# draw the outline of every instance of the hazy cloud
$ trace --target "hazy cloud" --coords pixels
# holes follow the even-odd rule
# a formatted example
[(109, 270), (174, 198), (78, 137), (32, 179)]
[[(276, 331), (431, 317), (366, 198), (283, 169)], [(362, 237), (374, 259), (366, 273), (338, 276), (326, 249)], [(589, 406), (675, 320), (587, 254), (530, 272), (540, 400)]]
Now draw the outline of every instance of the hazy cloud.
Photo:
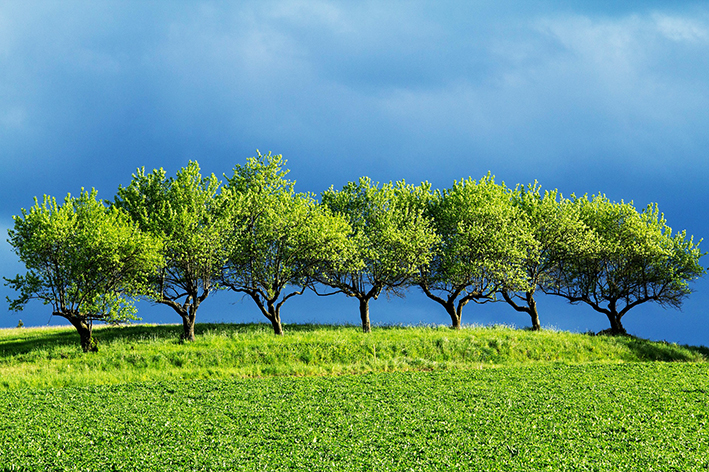
[(375, 179), (430, 180), (441, 187), (460, 177), (492, 171), (510, 182), (539, 179), (543, 184), (581, 192), (610, 188), (623, 198), (658, 200), (684, 218), (681, 227), (707, 228), (686, 206), (686, 199), (709, 204), (703, 182), (709, 175), (709, 163), (706, 159), (709, 95), (709, 9), (704, 2), (634, 1), (630, 2), (464, 1), (251, 1), (233, 2), (171, 2), (69, 1), (5, 2), (0, 5), (0, 174), (0, 207), (6, 218), (45, 192), (60, 197), (83, 187), (97, 187), (106, 198), (139, 166), (175, 169), (196, 158), (208, 172), (224, 173), (258, 149), (283, 153), (303, 190), (317, 191), (366, 174)]
[(702, 22), (692, 18), (686, 18), (671, 16), (658, 13), (652, 15), (659, 31), (662, 35), (671, 40), (679, 42), (700, 43), (706, 43), (709, 39), (709, 33), (706, 22)]

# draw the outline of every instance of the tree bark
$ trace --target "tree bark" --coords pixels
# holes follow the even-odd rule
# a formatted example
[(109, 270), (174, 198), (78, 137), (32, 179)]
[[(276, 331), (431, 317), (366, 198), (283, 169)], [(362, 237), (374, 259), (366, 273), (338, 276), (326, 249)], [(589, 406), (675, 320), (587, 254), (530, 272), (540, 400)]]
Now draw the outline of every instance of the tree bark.
[(274, 334), (277, 335), (281, 336), (284, 334), (281, 322), (280, 317), (276, 316), (277, 317), (270, 318), (270, 321), (274, 330)]
[(445, 308), (451, 318), (452, 325), (451, 326), (452, 329), (460, 330), (462, 323), (461, 324), (462, 318), (462, 309), (460, 312), (456, 310), (456, 308), (452, 303), (445, 305)]
[(161, 298), (155, 301), (161, 304), (169, 306), (182, 318), (183, 324), (183, 331), (179, 339), (184, 342), (191, 342), (195, 340), (195, 333), (194, 328), (196, 320), (196, 313), (201, 303), (206, 299), (210, 292), (209, 288), (205, 288), (201, 296), (199, 296), (196, 290), (188, 293), (186, 300), (183, 304), (178, 303), (176, 299), (168, 298), (163, 294)]
[(532, 330), (537, 331), (541, 330), (538, 312), (536, 302), (534, 298), (534, 291), (530, 291), (526, 292), (525, 297), (526, 305), (521, 306), (516, 303), (513, 297), (506, 290), (502, 290), (501, 292), (505, 301), (517, 311), (526, 313), (530, 316), (532, 325)]
[(361, 319), (362, 329), (364, 333), (371, 333), (371, 328), (369, 314), (369, 298), (359, 298), (359, 307), (360, 315)]
[(419, 286), (427, 297), (444, 307), (444, 308), (451, 318), (451, 329), (461, 329), (462, 311), (463, 305), (456, 307), (455, 302), (456, 295), (452, 295), (446, 299), (435, 295), (430, 291), (426, 285), (419, 284)]
[(617, 313), (607, 313), (607, 316), (611, 325), (611, 334), (618, 335), (624, 335), (628, 333), (624, 328), (621, 322), (621, 316)]
[(195, 333), (194, 329), (196, 317), (195, 313), (191, 313), (193, 314), (181, 315), (183, 323), (183, 332), (181, 336), (181, 340), (187, 342), (191, 342), (195, 340)]
[(536, 302), (533, 296), (528, 296), (527, 299), (529, 311), (528, 312), (530, 316), (532, 324), (532, 331), (540, 331), (541, 329), (538, 312), (537, 309)]
[(86, 320), (80, 317), (72, 316), (71, 317), (62, 315), (61, 313), (56, 313), (66, 318), (67, 318), (76, 329), (80, 336), (80, 342), (83, 352), (98, 352), (98, 348), (96, 340), (92, 337), (92, 322)]
[(275, 304), (273, 300), (267, 300), (266, 305), (266, 309), (267, 309), (264, 313), (271, 323), (274, 330), (274, 334), (280, 336), (284, 335), (280, 316), (280, 312), (279, 307)]

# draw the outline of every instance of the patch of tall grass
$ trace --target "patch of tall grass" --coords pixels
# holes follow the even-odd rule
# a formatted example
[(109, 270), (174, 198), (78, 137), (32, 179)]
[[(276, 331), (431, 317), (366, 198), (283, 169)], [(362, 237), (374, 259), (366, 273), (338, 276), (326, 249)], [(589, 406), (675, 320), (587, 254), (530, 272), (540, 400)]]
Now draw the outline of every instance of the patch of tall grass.
[(182, 344), (178, 338), (181, 327), (174, 325), (140, 325), (96, 327), (95, 333), (101, 351), (94, 354), (83, 354), (78, 345), (78, 336), (72, 328), (25, 328), (0, 330), (0, 389), (35, 388), (112, 384), (151, 380), (220, 379), (257, 377), (333, 375), (349, 373), (467, 369), (487, 366), (556, 363), (576, 364), (598, 362), (678, 361), (703, 362), (709, 360), (709, 349), (624, 337), (595, 336), (558, 331), (535, 332), (502, 326), (472, 327), (456, 330), (441, 326), (379, 327), (364, 335), (357, 326), (325, 325), (287, 325), (285, 336), (274, 336), (268, 324), (197, 324), (197, 341)]

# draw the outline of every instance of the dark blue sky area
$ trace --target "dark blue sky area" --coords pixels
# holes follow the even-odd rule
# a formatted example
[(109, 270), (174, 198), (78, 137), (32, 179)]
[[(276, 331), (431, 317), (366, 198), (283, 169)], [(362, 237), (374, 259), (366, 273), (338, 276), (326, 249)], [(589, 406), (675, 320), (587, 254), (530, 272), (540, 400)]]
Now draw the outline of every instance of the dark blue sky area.
[[(3, 2), (0, 9), (0, 229), (5, 234), (15, 214), (32, 205), (34, 196), (76, 194), (81, 187), (96, 187), (101, 197), (111, 199), (120, 184), (127, 185), (136, 167), (163, 167), (172, 174), (191, 159), (199, 161), (205, 173), (223, 174), (259, 149), (285, 155), (299, 191), (319, 192), (365, 175), (377, 180), (429, 181), (439, 189), (467, 176), (478, 178), (489, 171), (510, 185), (538, 180), (544, 187), (578, 194), (604, 192), (613, 200), (634, 201), (639, 208), (657, 201), (672, 227), (700, 237), (709, 235), (707, 179), (709, 175), (709, 8), (705, 2), (509, 2), (489, 1), (351, 2), (297, 0), (222, 2)], [(703, 278), (681, 312), (643, 305), (625, 317), (628, 330), (643, 337), (709, 345), (709, 282)], [(379, 300), (372, 305), (372, 320), (389, 323), (448, 323), (440, 307), (414, 292), (406, 300)], [(343, 298), (318, 299), (310, 296), (285, 304), (284, 322), (319, 321), (357, 322), (356, 302)], [(604, 329), (608, 321), (585, 308), (542, 297), (541, 323), (575, 331)], [(198, 321), (262, 321), (252, 302), (221, 292), (201, 306)], [(467, 306), (464, 322), (525, 324), (529, 322), (504, 305)], [(17, 314), (0, 307), (0, 326), (47, 324), (49, 310), (36, 302)], [(6, 243), (0, 248), (0, 273), (11, 277), (23, 269)], [(178, 322), (169, 308), (139, 304), (145, 321)], [(13, 295), (3, 286), (0, 296)]]

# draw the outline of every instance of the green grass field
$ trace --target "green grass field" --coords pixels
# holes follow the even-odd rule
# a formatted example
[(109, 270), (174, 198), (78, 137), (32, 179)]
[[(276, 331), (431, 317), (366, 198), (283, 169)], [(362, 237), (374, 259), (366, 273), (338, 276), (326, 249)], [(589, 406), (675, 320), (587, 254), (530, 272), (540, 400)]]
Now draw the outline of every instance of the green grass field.
[(68, 329), (0, 329), (0, 470), (483, 470), (694, 471), (709, 470), (709, 349), (692, 347), (641, 340), (546, 331), (540, 333), (504, 328), (470, 328), (457, 332), (442, 328), (380, 328), (365, 336), (354, 327), (318, 326), (287, 326), (286, 337), (274, 337), (264, 325), (199, 325), (196, 343), (178, 344), (176, 326), (138, 326), (99, 329), (100, 353), (81, 354), (75, 333)]

